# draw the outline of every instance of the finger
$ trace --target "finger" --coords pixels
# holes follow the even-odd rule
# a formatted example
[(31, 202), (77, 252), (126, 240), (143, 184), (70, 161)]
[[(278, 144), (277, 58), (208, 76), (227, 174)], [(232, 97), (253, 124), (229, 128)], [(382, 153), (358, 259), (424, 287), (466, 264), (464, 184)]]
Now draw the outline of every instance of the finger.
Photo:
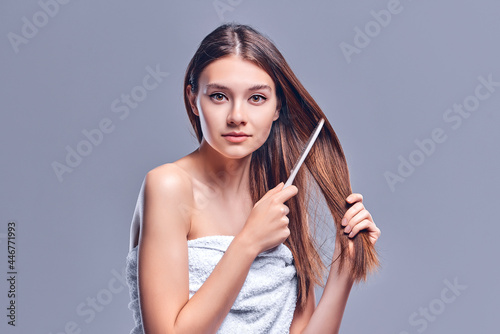
[(352, 231), (350, 235), (349, 233), (349, 238), (353, 238), (356, 234), (357, 233), (363, 230), (369, 231), (368, 232), (368, 236), (372, 244), (375, 244), (381, 234), (380, 229), (372, 224), (369, 223), (367, 227), (365, 228), (363, 228), (356, 232), (357, 231)]
[(274, 195), (279, 202), (283, 203), (285, 202), (289, 199), (294, 196), (298, 193), (298, 188), (294, 185), (290, 185), (290, 186), (282, 190), (277, 194)]
[(358, 202), (358, 201), (361, 202), (363, 201), (363, 196), (361, 194), (357, 193), (351, 193), (346, 199), (347, 202), (351, 203)]
[(371, 216), (367, 210), (365, 209), (359, 212), (353, 217), (349, 220), (347, 225), (344, 230), (344, 232), (348, 233), (353, 229), (355, 225), (359, 223), (365, 219), (372, 220), (371, 217)]
[(260, 200), (263, 200), (267, 198), (272, 196), (273, 194), (277, 193), (283, 188), (284, 184), (284, 182), (281, 182), (273, 188), (268, 191)]
[(352, 230), (349, 234), (348, 236), (351, 238), (355, 236), (361, 230), (370, 228), (371, 225), (373, 225), (373, 222), (369, 221), (370, 220), (365, 219), (354, 226)]
[(287, 226), (284, 230), (283, 228), (283, 240), (286, 240), (290, 235), (290, 231), (288, 227)]
[(363, 204), (361, 202), (357, 202), (351, 206), (345, 213), (341, 223), (343, 226), (347, 226), (347, 225), (351, 220), (354, 216), (355, 216), (360, 212), (365, 209)]

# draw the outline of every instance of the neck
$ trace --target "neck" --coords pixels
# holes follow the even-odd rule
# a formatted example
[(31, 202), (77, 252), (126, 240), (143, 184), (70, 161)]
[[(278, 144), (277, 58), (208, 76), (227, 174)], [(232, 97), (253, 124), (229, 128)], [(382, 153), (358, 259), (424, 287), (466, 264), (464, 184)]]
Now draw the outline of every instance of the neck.
[(252, 154), (239, 159), (232, 159), (224, 156), (210, 146), (203, 138), (199, 148), (193, 152), (195, 157), (199, 163), (199, 166), (203, 166), (201, 172), (205, 180), (220, 193), (223, 197), (229, 201), (237, 199), (241, 199), (243, 195), (249, 194), (249, 171)]

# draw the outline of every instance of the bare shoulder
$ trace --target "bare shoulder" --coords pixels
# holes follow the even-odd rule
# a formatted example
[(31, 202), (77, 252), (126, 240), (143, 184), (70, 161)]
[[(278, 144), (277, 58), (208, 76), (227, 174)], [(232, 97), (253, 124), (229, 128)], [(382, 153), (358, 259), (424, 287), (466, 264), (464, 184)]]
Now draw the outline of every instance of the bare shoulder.
[(192, 188), (191, 179), (189, 175), (184, 170), (174, 163), (166, 163), (155, 168), (149, 171), (146, 176), (146, 184), (152, 187), (158, 188), (158, 190), (176, 190), (178, 193), (178, 195), (187, 195), (192, 193)]
[(146, 175), (144, 188), (145, 200), (145, 206), (148, 206), (148, 202), (153, 204), (156, 207), (163, 207), (168, 214), (168, 218), (175, 218), (175, 222), (182, 222), (185, 228), (189, 231), (189, 227), (191, 215), (191, 209), (193, 206), (193, 194), (191, 178), (185, 171), (174, 163), (167, 163), (150, 170)]

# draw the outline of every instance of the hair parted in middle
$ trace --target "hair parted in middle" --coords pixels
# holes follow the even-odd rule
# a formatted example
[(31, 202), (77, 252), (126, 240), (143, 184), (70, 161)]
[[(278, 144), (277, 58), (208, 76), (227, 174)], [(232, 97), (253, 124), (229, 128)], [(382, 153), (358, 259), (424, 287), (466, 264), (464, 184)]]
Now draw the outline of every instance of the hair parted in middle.
[[(346, 266), (349, 238), (343, 232), (341, 220), (350, 205), (345, 199), (352, 193), (346, 159), (339, 140), (327, 118), (315, 101), (299, 81), (282, 55), (271, 40), (250, 26), (236, 23), (225, 23), (215, 29), (203, 39), (187, 68), (184, 81), (184, 102), (189, 119), (200, 144), (203, 136), (199, 118), (192, 111), (186, 88), (191, 84), (191, 92), (197, 95), (199, 77), (204, 68), (212, 62), (226, 56), (235, 55), (252, 62), (261, 68), (271, 77), (275, 84), (280, 116), (273, 124), (267, 141), (252, 154), (249, 177), (251, 196), (254, 204), (268, 191), (282, 181), (286, 180), (309, 137), (321, 118), (325, 118), (325, 123), (316, 141), (293, 182), (302, 191), (287, 201), (290, 235), (285, 243), (292, 252), (297, 271), (298, 285), (298, 307), (304, 307), (308, 292), (311, 284), (323, 285), (323, 277), (325, 266), (320, 256), (309, 224), (306, 203), (306, 195), (309, 184), (313, 179), (321, 191), (335, 224), (337, 241), (340, 246), (339, 264), (339, 273)], [(362, 230), (352, 240), (354, 244), (354, 253), (350, 274), (356, 282), (366, 280), (367, 274), (379, 267), (378, 255), (366, 232)]]

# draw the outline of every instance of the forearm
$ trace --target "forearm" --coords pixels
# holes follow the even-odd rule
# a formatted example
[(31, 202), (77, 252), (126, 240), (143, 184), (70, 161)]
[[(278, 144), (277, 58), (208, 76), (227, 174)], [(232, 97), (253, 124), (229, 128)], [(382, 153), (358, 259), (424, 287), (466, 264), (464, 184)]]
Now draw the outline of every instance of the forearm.
[[(354, 282), (349, 273), (349, 262), (340, 275), (338, 272), (338, 261), (331, 265), (327, 281), (322, 295), (320, 300), (303, 332), (304, 333), (338, 333), (340, 328), (341, 322), (350, 292)], [(336, 247), (333, 258), (338, 257), (338, 251), (340, 247)]]
[(245, 281), (250, 268), (257, 254), (255, 251), (246, 245), (244, 240), (236, 236), (231, 243), (223, 256), (210, 275), (200, 288), (185, 305), (179, 313), (175, 323), (175, 333), (215, 333), (229, 312)]

